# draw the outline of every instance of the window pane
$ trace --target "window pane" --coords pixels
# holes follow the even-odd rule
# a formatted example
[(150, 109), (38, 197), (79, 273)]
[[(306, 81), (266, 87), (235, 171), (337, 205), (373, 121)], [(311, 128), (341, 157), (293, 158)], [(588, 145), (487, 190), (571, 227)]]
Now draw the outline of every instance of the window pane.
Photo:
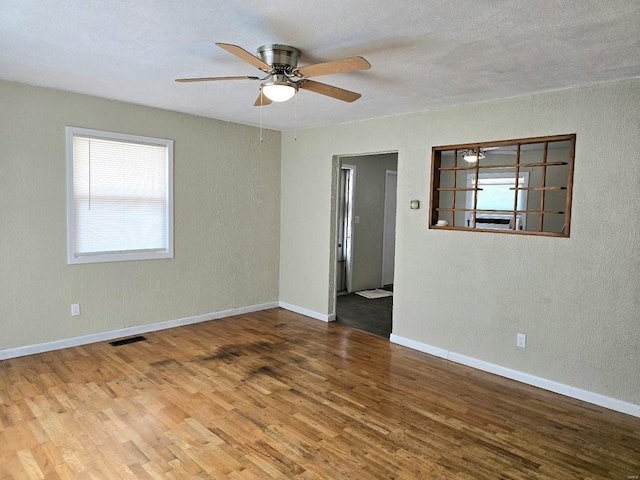
[[(171, 240), (170, 176), (171, 172), (170, 147), (172, 141), (159, 141), (165, 144), (151, 144), (146, 137), (120, 136), (141, 139), (141, 141), (131, 141), (118, 138), (99, 138), (72, 130), (72, 179), (73, 183), (72, 230), (68, 235), (72, 244), (69, 261), (98, 254), (112, 253), (117, 254), (160, 252), (166, 255), (145, 258), (167, 258), (172, 249)], [(87, 131), (92, 133), (118, 137), (115, 133)], [(121, 260), (129, 258), (113, 258), (113, 260)]]
[(478, 193), (477, 209), (500, 210), (512, 210), (514, 206), (514, 191), (509, 189), (513, 187), (513, 183), (509, 184), (493, 184), (484, 182), (480, 177), (479, 188), (483, 188)]

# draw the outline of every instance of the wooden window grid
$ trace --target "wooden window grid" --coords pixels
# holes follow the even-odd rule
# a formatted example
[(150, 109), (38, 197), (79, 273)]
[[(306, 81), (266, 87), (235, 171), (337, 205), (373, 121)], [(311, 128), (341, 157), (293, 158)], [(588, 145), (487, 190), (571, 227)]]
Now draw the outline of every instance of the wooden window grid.
[[(561, 135), (456, 145), (438, 146), (432, 148), (429, 228), (558, 237), (569, 237), (576, 134)], [(514, 186), (508, 189), (514, 191), (514, 204), (512, 209), (478, 209), (478, 191), (482, 190), (478, 185), (481, 175), (492, 171), (513, 172)], [(459, 164), (458, 157), (464, 152), (473, 151), (487, 153), (492, 150), (506, 147), (515, 151), (515, 161), (494, 164), (484, 163), (482, 156), (472, 165), (463, 160)], [(508, 229), (478, 228), (477, 221), (479, 215), (501, 215), (511, 217)], [(538, 192), (539, 202), (533, 207), (529, 202), (525, 210), (518, 208), (519, 191), (527, 192)], [(551, 185), (547, 183), (548, 172), (558, 167), (566, 169), (566, 181), (560, 185)], [(539, 185), (519, 187), (518, 180), (522, 171), (534, 172), (539, 178)], [(559, 208), (548, 209), (547, 200), (549, 192), (562, 191), (566, 194)], [(568, 155), (560, 160), (549, 161), (551, 148), (558, 146), (560, 141), (568, 146)], [(533, 162), (524, 160), (524, 150), (535, 146), (542, 149), (542, 160)], [(459, 192), (473, 192), (473, 208), (461, 207)], [(469, 172), (475, 176), (475, 186), (460, 185), (459, 173)], [(517, 228), (519, 215), (529, 215), (537, 218), (537, 222), (529, 222), (526, 230)], [(563, 219), (560, 225), (558, 221), (550, 222), (561, 226), (558, 232), (546, 226), (545, 222), (550, 216)], [(470, 225), (460, 224), (461, 214), (472, 220)], [(438, 225), (438, 220), (446, 220), (447, 225)], [(443, 157), (447, 157), (447, 162), (443, 161)], [(448, 174), (447, 179), (442, 178)]]

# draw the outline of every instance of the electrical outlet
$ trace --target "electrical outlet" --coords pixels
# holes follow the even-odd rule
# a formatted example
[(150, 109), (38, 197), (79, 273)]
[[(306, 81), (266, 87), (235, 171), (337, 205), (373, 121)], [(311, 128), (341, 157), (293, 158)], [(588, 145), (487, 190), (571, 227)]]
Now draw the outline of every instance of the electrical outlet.
[(526, 346), (526, 334), (518, 333), (517, 336), (517, 344), (516, 342), (517, 347), (525, 348)]
[(79, 316), (80, 314), (80, 304), (78, 303), (76, 303), (71, 305), (71, 316)]

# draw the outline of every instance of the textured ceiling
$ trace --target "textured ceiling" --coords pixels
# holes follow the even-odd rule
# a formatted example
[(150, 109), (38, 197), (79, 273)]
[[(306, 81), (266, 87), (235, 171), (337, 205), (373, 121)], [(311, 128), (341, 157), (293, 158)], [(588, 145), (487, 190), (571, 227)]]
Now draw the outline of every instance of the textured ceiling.
[[(0, 5), (0, 79), (77, 92), (252, 125), (260, 125), (279, 130), (320, 126), (591, 84), (640, 77), (640, 0), (455, 0), (347, 1), (237, 0), (1, 0)], [(352, 104), (301, 90), (296, 101), (259, 108), (253, 106), (260, 83), (251, 80), (180, 84), (173, 81), (181, 77), (259, 75), (260, 71), (215, 46), (214, 42), (234, 43), (253, 53), (261, 45), (271, 43), (291, 44), (302, 51), (301, 65), (360, 55), (372, 63), (372, 70), (319, 77), (319, 81), (362, 93), (362, 98)]]

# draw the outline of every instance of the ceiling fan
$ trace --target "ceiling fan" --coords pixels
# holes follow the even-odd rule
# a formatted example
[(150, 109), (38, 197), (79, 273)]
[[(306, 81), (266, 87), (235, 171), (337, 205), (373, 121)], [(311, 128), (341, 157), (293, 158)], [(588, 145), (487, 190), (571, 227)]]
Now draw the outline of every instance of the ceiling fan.
[(498, 149), (500, 147), (489, 147), (477, 149), (473, 148), (459, 151), (457, 155), (463, 155), (464, 160), (470, 163), (474, 163), (485, 158), (485, 152)]
[(259, 48), (256, 56), (236, 45), (221, 43), (216, 43), (216, 45), (257, 68), (267, 75), (262, 78), (255, 76), (241, 76), (190, 78), (176, 79), (176, 82), (192, 82), (238, 80), (261, 80), (260, 93), (253, 106), (264, 106), (276, 102), (283, 102), (288, 100), (300, 89), (306, 90), (347, 102), (352, 102), (360, 98), (360, 94), (312, 80), (309, 77), (371, 69), (371, 64), (362, 57), (358, 56), (300, 67), (297, 66), (302, 53), (296, 48), (288, 45), (272, 44), (263, 45)]

